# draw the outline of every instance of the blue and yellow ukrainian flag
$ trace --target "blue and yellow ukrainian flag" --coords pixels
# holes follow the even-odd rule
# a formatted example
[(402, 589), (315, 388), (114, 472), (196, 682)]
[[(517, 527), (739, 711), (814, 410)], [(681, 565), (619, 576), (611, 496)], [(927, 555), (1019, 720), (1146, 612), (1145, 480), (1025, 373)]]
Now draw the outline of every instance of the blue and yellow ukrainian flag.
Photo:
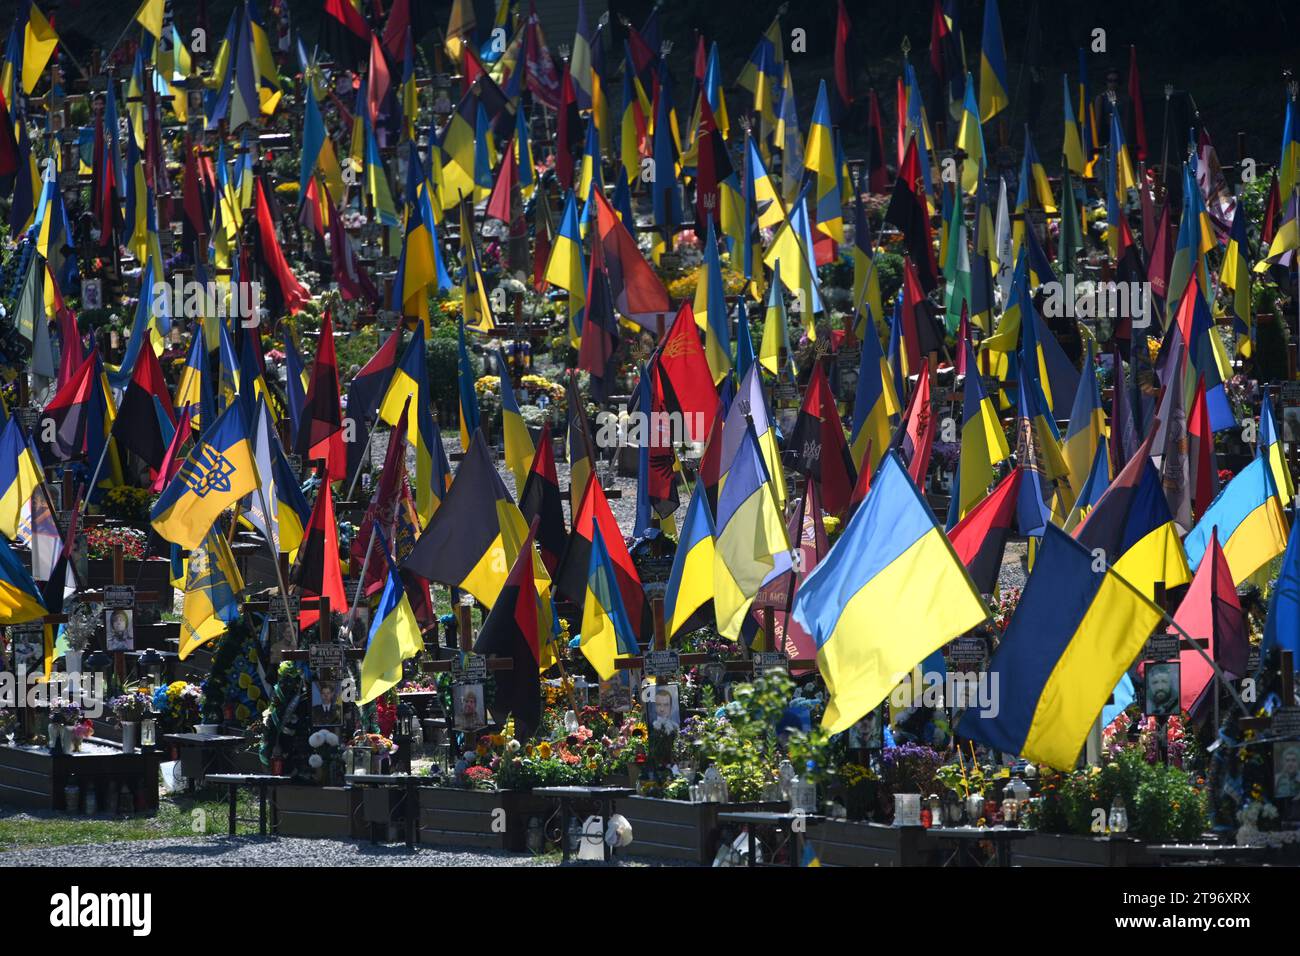
[(468, 450), (470, 437), (478, 429), (480, 420), (475, 384), (476, 380), (465, 341), (465, 324), (462, 318), (458, 328), (458, 397), (460, 437), (462, 450)]
[(967, 154), (962, 167), (962, 189), (969, 194), (973, 194), (981, 182), (986, 163), (986, 153), (973, 77), (968, 73), (966, 77), (966, 85), (962, 115), (958, 131), (957, 146)]
[(202, 546), (192, 550), (187, 563), (184, 600), (178, 652), (181, 660), (185, 660), (194, 649), (224, 634), (228, 625), (240, 617), (240, 599), (244, 584), (226, 536), (219, 528), (211, 528), (202, 541)]
[(1063, 73), (1063, 136), (1062, 155), (1069, 172), (1080, 177), (1084, 174), (1085, 164), (1079, 124), (1076, 119), (1072, 103), (1068, 74)]
[(1242, 357), (1249, 358), (1253, 353), (1253, 333), (1251, 307), (1251, 271), (1248, 259), (1250, 249), (1246, 229), (1247, 212), (1243, 203), (1238, 202), (1236, 208), (1220, 271), (1220, 287), (1233, 293), (1227, 300), (1227, 311), (1232, 316), (1234, 329), (1236, 333), (1236, 350)]
[(1009, 105), (1009, 90), (1005, 49), (998, 7), (996, 0), (986, 0), (985, 4), (981, 47), (979, 104), (982, 122), (987, 122)]
[(40, 590), (27, 570), (14, 553), (7, 541), (0, 539), (0, 624), (9, 625), (41, 620), (48, 612), (42, 599)]
[(258, 485), (248, 425), (241, 402), (232, 402), (213, 424), (205, 431), (176, 476), (165, 489), (151, 512), (151, 524), (161, 537), (185, 548), (197, 548), (221, 513)]
[(784, 64), (784, 39), (779, 16), (776, 16), (759, 40), (737, 79), (736, 84), (752, 93), (757, 91), (759, 80), (759, 71), (763, 70), (769, 82), (779, 82)]
[(516, 497), (521, 494), (532, 466), (532, 462), (536, 451), (530, 434), (522, 419), (504, 356), (498, 353), (498, 367), (501, 398), (505, 463), (515, 478)]
[(569, 323), (569, 335), (572, 344), (577, 347), (581, 340), (582, 317), (585, 301), (586, 265), (579, 232), (577, 202), (574, 194), (571, 190), (567, 196), (559, 228), (555, 236), (544, 275), (545, 281), (568, 292), (567, 312)]
[(434, 244), (434, 228), (425, 218), (425, 205), (421, 193), (425, 180), (417, 149), (411, 149), (409, 153), (406, 189), (406, 218), (400, 259), (393, 286), (392, 308), (403, 315), (418, 318), (424, 321), (428, 330), (428, 302), (430, 287), (439, 286), (446, 273), (439, 277), (436, 266), (441, 264), (439, 253)]
[(415, 656), (425, 648), (416, 616), (393, 563), (381, 529), (376, 524), (375, 533), (380, 535), (382, 552), (387, 562), (386, 582), (373, 618), (360, 670), (359, 695), (358, 703), (363, 706), (395, 686), (403, 677), (403, 662)]
[(782, 223), (775, 238), (764, 257), (764, 264), (772, 269), (778, 260), (784, 264), (781, 274), (782, 282), (791, 293), (801, 299), (805, 332), (810, 339), (815, 339), (815, 315), (825, 311), (817, 286), (817, 274), (813, 264), (814, 248), (806, 202), (806, 186), (791, 207), (788, 219)]
[(1295, 98), (1287, 97), (1281, 155), (1278, 171), (1278, 192), (1280, 196), (1290, 196), (1300, 181), (1300, 123), (1297, 119)]
[[(902, 406), (894, 385), (894, 375), (882, 350), (872, 315), (868, 308), (862, 337), (860, 368), (855, 398), (851, 440), (852, 458), (858, 469), (874, 473), (878, 464), (888, 449), (893, 429), (893, 418), (900, 413)], [(870, 462), (863, 462), (868, 448), (872, 449)]]
[(987, 620), (989, 612), (969, 576), (895, 453), (883, 459), (868, 493), (834, 547), (801, 583), (792, 606), (793, 619), (816, 640), (818, 668), (832, 695), (821, 725), (831, 734), (846, 730), (883, 700), (916, 665), (953, 638)]
[(759, 364), (772, 375), (779, 376), (782, 364), (790, 365), (793, 353), (790, 348), (788, 322), (780, 275), (781, 267), (779, 258), (773, 264), (773, 275), (769, 285), (763, 333), (760, 345)]
[(0, 433), (0, 534), (12, 541), (19, 538), (19, 531), (33, 496), (39, 489), (43, 478), (16, 418), (10, 417)]
[(416, 455), (415, 495), (417, 512), (426, 526), (446, 489), (445, 474), (440, 487), (436, 481), (436, 464), (443, 454), (440, 441), (436, 441), (436, 426), (432, 413), (432, 395), (428, 377), (423, 330), (418, 327), (396, 367), (379, 407), (379, 418), (392, 427), (398, 424), (408, 401), (416, 413), (415, 428), (408, 426), (407, 439), (414, 447)]
[(1258, 454), (1268, 459), (1281, 507), (1285, 508), (1295, 496), (1295, 487), (1285, 455), (1267, 391), (1265, 391), (1260, 415), (1258, 443)]
[(703, 275), (697, 285), (693, 306), (694, 316), (697, 325), (704, 333), (706, 359), (716, 385), (726, 378), (731, 369), (730, 323), (722, 277), (720, 259), (712, 220), (709, 220), (702, 267)]
[(1005, 434), (992, 401), (985, 391), (978, 373), (978, 366), (969, 339), (964, 339), (960, 346), (965, 350), (966, 374), (963, 388), (964, 393), (957, 518), (962, 518), (987, 495), (988, 489), (996, 479), (995, 465), (1007, 459), (1010, 453)]
[(664, 605), (667, 638), (671, 640), (701, 607), (713, 599), (713, 579), (715, 530), (704, 482), (697, 481), (682, 528), (665, 594)]
[(1077, 493), (1075, 503), (1063, 527), (1068, 532), (1072, 533), (1100, 501), (1109, 487), (1111, 478), (1111, 469), (1108, 442), (1102, 441), (1097, 444), (1092, 465), (1082, 486)]
[(854, 307), (859, 318), (854, 328), (854, 335), (860, 339), (865, 337), (870, 319), (884, 316), (879, 274), (864, 202), (855, 202), (855, 222), (852, 252), (854, 271)]
[(1286, 551), (1288, 528), (1278, 497), (1278, 491), (1268, 459), (1259, 455), (1239, 472), (1214, 500), (1184, 540), (1189, 567), (1195, 571), (1208, 549), (1211, 531), (1216, 530), (1233, 576), (1234, 584), (1239, 584), (1273, 558)]
[(725, 478), (719, 493), (713, 582), (716, 620), (719, 634), (733, 641), (739, 637), (744, 620), (757, 593), (765, 582), (791, 568), (790, 545), (786, 527), (752, 421), (732, 419), (723, 428), (743, 427), (743, 434), (731, 460), (725, 467)]
[(805, 157), (805, 168), (817, 173), (814, 198), (816, 213), (817, 230), (839, 242), (844, 241), (843, 214), (841, 203), (839, 177), (831, 126), (831, 118), (826, 83), (823, 78), (820, 83), (809, 132)]
[(1075, 394), (1066, 434), (1062, 446), (1065, 460), (1069, 470), (1069, 483), (1076, 497), (1081, 494), (1084, 484), (1088, 481), (1098, 445), (1106, 443), (1106, 416), (1102, 404), (1096, 377), (1092, 352), (1089, 348), (1085, 355), (1083, 371)]
[(1018, 607), (989, 665), (989, 675), (996, 676), (1001, 692), (997, 712), (967, 709), (956, 732), (1002, 751), (1062, 770), (1072, 770), (1088, 733), (1116, 685), (1162, 617), (1161, 611), (1113, 569), (1095, 573), (1092, 553), (1055, 527), (1048, 527)]
[(610, 557), (597, 522), (592, 523), (592, 543), (583, 608), (580, 649), (602, 680), (610, 680), (617, 671), (616, 658), (637, 655), (638, 648), (634, 632), (626, 611)]

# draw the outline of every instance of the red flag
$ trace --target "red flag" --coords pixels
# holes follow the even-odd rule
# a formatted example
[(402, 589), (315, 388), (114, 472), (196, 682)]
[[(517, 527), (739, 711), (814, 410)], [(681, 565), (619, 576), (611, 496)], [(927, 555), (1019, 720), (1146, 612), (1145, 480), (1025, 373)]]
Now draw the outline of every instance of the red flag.
[(570, 71), (566, 66), (561, 87), (561, 100), (557, 120), (555, 168), (556, 175), (562, 189), (568, 190), (574, 187), (574, 171), (579, 148), (579, 127), (580, 121), (575, 92)]
[(942, 343), (936, 330), (930, 304), (924, 292), (912, 260), (904, 257), (904, 288), (902, 316), (902, 330), (910, 374), (915, 374), (924, 369), (928, 357), (931, 353), (941, 351)]
[(207, 217), (204, 212), (200, 187), (199, 174), (194, 149), (190, 139), (187, 135), (185, 142), (185, 160), (183, 182), (183, 205), (186, 230), (200, 246), (205, 245)]
[(883, 133), (883, 125), (877, 93), (873, 87), (868, 96), (868, 126), (867, 130), (868, 152), (867, 164), (868, 168), (867, 191), (874, 194), (884, 194), (888, 188), (888, 173), (884, 156)]
[(721, 476), (722, 446), (722, 436), (725, 417), (719, 399), (709, 431), (704, 450), (699, 466), (698, 477), (704, 483), (712, 511), (716, 514), (717, 498)]
[(318, 349), (313, 366), (296, 446), (299, 453), (309, 460), (325, 460), (327, 481), (347, 480), (347, 459), (342, 422), (338, 373), (331, 314), (327, 309), (321, 327)]
[(921, 366), (917, 385), (910, 398), (906, 416), (906, 423), (902, 441), (903, 457), (908, 466), (908, 472), (919, 489), (923, 490), (938, 422), (931, 404), (930, 376), (927, 367)]
[(834, 71), (835, 87), (840, 108), (840, 117), (847, 113), (853, 102), (852, 85), (847, 59), (847, 48), (852, 25), (847, 13), (843, 0), (839, 0), (838, 5), (835, 46), (834, 51)]
[(1017, 506), (1022, 469), (1018, 466), (1007, 476), (955, 526), (947, 533), (954, 551), (965, 566), (980, 593), (991, 595), (996, 587), (1006, 541), (1016, 520)]
[(1136, 145), (1136, 157), (1139, 163), (1147, 159), (1147, 144), (1144, 113), (1137, 60), (1136, 47), (1131, 44), (1130, 51), (1128, 82), (1128, 95), (1130, 104), (1133, 139)]
[(310, 298), (310, 293), (298, 281), (291, 271), (278, 242), (262, 180), (258, 178), (256, 182), (256, 214), (263, 258), (268, 269), (277, 282), (284, 301), (284, 306), (290, 314), (296, 314)]
[(76, 317), (64, 303), (57, 280), (54, 276), (48, 262), (43, 265), (47, 272), (47, 287), (52, 289), (61, 346), (60, 365), (57, 378), (57, 387), (61, 390), (67, 382), (74, 377), (89, 353), (84, 347), (82, 338), (77, 325)]
[(378, 37), (372, 33), (370, 39), (370, 61), (367, 88), (368, 108), (372, 125), (377, 122), (378, 113), (388, 91), (391, 82), (388, 67)]
[(935, 261), (925, 188), (916, 144), (913, 140), (908, 144), (884, 220), (898, 227), (904, 236), (904, 246), (918, 272), (919, 279), (926, 292), (932, 291), (938, 285), (938, 269)]
[(175, 414), (162, 370), (151, 345), (146, 343), (140, 350), (114, 425), (114, 434), (120, 445), (136, 454), (149, 465), (153, 475), (165, 466), (167, 443), (159, 420), (159, 411), (174, 425)]
[(151, 492), (159, 495), (179, 471), (185, 460), (180, 452), (185, 442), (191, 435), (190, 413), (188, 408), (183, 411), (164, 456), (164, 466), (158, 471), (149, 488)]
[(555, 110), (560, 109), (561, 83), (549, 51), (543, 41), (540, 29), (540, 22), (534, 5), (531, 1), (523, 43), (525, 82), (527, 89), (548, 108)]
[[(1173, 619), (1181, 630), (1195, 639), (1209, 639), (1209, 646), (1206, 650), (1230, 680), (1245, 676), (1248, 664), (1249, 644), (1248, 631), (1227, 560), (1218, 541), (1217, 529), (1212, 529), (1209, 547)], [(1215, 678), (1212, 666), (1196, 648), (1185, 648), (1180, 651), (1181, 677), (1181, 709), (1191, 712), (1202, 694), (1212, 687)], [(1170, 633), (1178, 633), (1171, 626)]]
[(328, 597), (332, 610), (342, 614), (348, 610), (340, 563), (338, 541), (338, 530), (329, 483), (325, 481), (320, 483), (317, 496), (300, 549), (295, 579), (300, 588), (303, 606), (300, 611), (299, 626), (304, 629), (319, 621), (320, 616), (318, 607), (306, 607), (309, 599)]
[(615, 308), (624, 316), (644, 328), (654, 329), (657, 334), (662, 318), (671, 308), (670, 299), (661, 279), (640, 252), (635, 240), (602, 191), (596, 190), (597, 233), (603, 252)]
[(693, 75), (697, 88), (704, 84), (707, 73), (707, 51), (704, 37), (702, 33), (697, 33), (697, 43), (693, 66)]
[(512, 192), (517, 180), (517, 170), (514, 143), (507, 143), (495, 183), (484, 214), (508, 225), (512, 222)]
[(687, 433), (691, 441), (703, 440), (701, 430), (708, 419), (717, 409), (718, 397), (699, 336), (690, 301), (684, 301), (652, 364), (657, 371), (658, 384), (664, 397), (666, 407), (683, 415)]
[(1153, 294), (1162, 300), (1167, 297), (1168, 283), (1173, 257), (1174, 234), (1171, 227), (1169, 203), (1165, 201), (1156, 228), (1149, 259), (1148, 278), (1151, 283)]
[(383, 46), (388, 55), (392, 57), (395, 62), (401, 61), (405, 54), (405, 35), (407, 30), (412, 28), (412, 24), (410, 12), (410, 0), (395, 0), (386, 21), (383, 36)]
[[(554, 232), (546, 202), (545, 191), (539, 186), (536, 193), (537, 200), (535, 204), (536, 218), (534, 249), (533, 287), (538, 294), (544, 294), (548, 287), (545, 277), (545, 273), (550, 254)], [(601, 194), (598, 189), (595, 194), (600, 198)]]
[(1188, 454), (1190, 469), (1190, 487), (1194, 512), (1199, 519), (1219, 492), (1219, 485), (1213, 433), (1210, 424), (1205, 392), (1204, 376), (1200, 375), (1187, 420)]
[(850, 517), (865, 498), (869, 490), (872, 476), (872, 442), (869, 438), (865, 447), (862, 459), (858, 464), (858, 473), (850, 500)]
[(1265, 207), (1261, 229), (1261, 245), (1266, 249), (1272, 242), (1279, 224), (1280, 200), (1277, 172), (1274, 168), (1271, 178), (1269, 191)]

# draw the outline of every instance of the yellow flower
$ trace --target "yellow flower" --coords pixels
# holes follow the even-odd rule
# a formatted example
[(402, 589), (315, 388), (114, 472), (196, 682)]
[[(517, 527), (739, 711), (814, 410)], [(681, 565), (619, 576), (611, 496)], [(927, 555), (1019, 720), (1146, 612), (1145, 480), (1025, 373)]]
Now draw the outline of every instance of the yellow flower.
[(537, 749), (538, 754), (541, 759), (548, 759), (551, 757), (552, 749), (549, 742), (542, 742)]

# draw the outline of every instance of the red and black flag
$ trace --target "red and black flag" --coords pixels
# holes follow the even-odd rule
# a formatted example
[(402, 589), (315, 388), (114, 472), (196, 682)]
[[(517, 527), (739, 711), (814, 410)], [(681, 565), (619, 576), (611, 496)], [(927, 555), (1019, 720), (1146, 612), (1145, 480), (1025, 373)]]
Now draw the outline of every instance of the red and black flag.
[(548, 422), (543, 428), (529, 473), (520, 496), (519, 508), (525, 520), (535, 527), (535, 534), (543, 562), (549, 574), (554, 576), (564, 552), (568, 537), (563, 508), (563, 502), (558, 481), (550, 426)]
[(557, 121), (555, 171), (559, 183), (562, 189), (567, 191), (574, 187), (574, 176), (575, 166), (581, 145), (581, 123), (570, 69), (566, 66), (562, 82), (562, 95)]
[(164, 417), (174, 428), (176, 419), (167, 385), (153, 348), (146, 343), (140, 351), (114, 425), (114, 434), (121, 446), (137, 455), (149, 465), (154, 476), (164, 467), (170, 436), (163, 433), (162, 421)]
[(922, 286), (927, 294), (938, 287), (938, 269), (934, 257), (928, 205), (915, 139), (910, 139), (895, 182), (891, 200), (884, 220), (894, 225), (903, 233), (905, 249), (914, 264)]
[(933, 353), (947, 354), (943, 336), (939, 327), (935, 309), (922, 288), (922, 282), (911, 258), (904, 258), (903, 300), (901, 316), (904, 345), (907, 351), (908, 368), (911, 373), (924, 372), (928, 356)]
[(308, 606), (308, 602), (324, 597), (329, 598), (331, 610), (343, 614), (347, 609), (347, 599), (342, 576), (339, 553), (338, 530), (329, 482), (323, 481), (320, 485), (299, 553), (293, 579), (300, 590), (303, 605), (300, 610), (299, 626), (304, 629), (319, 621), (320, 615), (318, 606)]
[(588, 584), (594, 527), (599, 527), (602, 539), (613, 565), (620, 593), (630, 622), (640, 640), (652, 632), (651, 608), (617, 522), (613, 515), (605, 493), (593, 473), (588, 479), (581, 503), (574, 517), (573, 528), (554, 580), (557, 594), (579, 607), (583, 606)]
[(701, 242), (705, 242), (708, 224), (712, 222), (717, 230), (721, 231), (721, 183), (733, 175), (734, 169), (729, 158), (727, 149), (706, 95), (702, 91), (699, 99), (700, 117), (697, 148), (697, 166), (695, 204), (695, 233)]
[(350, 0), (325, 0), (324, 13), (322, 20), (318, 45), (333, 56), (339, 66), (353, 70), (369, 51), (370, 29), (363, 17), (353, 6)]
[(347, 407), (348, 417), (353, 421), (354, 441), (347, 443), (347, 472), (349, 476), (355, 474), (367, 449), (370, 430), (375, 422), (380, 401), (388, 389), (398, 360), (401, 335), (400, 323), (389, 335), (378, 351), (361, 369), (353, 379), (349, 387)]
[(300, 428), (294, 450), (306, 460), (324, 460), (326, 464), (326, 481), (338, 481), (347, 479), (347, 453), (345, 449), (337, 365), (331, 315), (327, 309), (321, 327), (317, 351), (309, 383), (306, 402), (300, 420)]
[(873, 88), (868, 95), (868, 111), (866, 137), (867, 141), (867, 178), (865, 184), (860, 183), (859, 190), (865, 185), (865, 191), (875, 194), (884, 194), (888, 187), (888, 171), (886, 167), (883, 124), (877, 93)]
[(514, 718), (516, 739), (530, 740), (541, 721), (541, 693), (539, 671), (542, 644), (548, 636), (550, 621), (547, 603), (539, 596), (533, 570), (534, 536), (537, 525), (534, 521), (511, 568), (504, 586), (483, 623), (473, 649), (476, 654), (508, 659), (514, 664), (509, 670), (494, 671), (497, 703), (503, 705)]
[(402, 566), (429, 580), (465, 590), (489, 608), (496, 600), (528, 530), (523, 518), (503, 482), (481, 430), (476, 429), (447, 494)]
[(1008, 475), (954, 527), (947, 534), (955, 552), (966, 568), (979, 592), (983, 594), (993, 594), (996, 587), (1006, 542), (1016, 522), (1017, 504), (1022, 470), (1018, 466)]
[(786, 450), (793, 451), (799, 472), (818, 483), (827, 513), (841, 517), (849, 506), (856, 477), (856, 473), (845, 437), (843, 425), (822, 363), (816, 362), (794, 427), (787, 441)]

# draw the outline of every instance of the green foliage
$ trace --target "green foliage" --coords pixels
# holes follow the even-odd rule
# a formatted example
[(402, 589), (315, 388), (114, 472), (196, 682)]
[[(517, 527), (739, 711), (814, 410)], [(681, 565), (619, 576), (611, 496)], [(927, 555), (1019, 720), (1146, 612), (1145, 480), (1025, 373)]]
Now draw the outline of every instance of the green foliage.
[[(890, 303), (902, 285), (904, 264), (902, 255), (881, 250), (876, 254), (876, 267), (879, 272), (882, 299), (882, 303)], [(875, 317), (880, 321), (884, 317)]]
[(1098, 809), (1107, 815), (1116, 796), (1122, 798), (1128, 814), (1130, 834), (1153, 842), (1194, 840), (1208, 825), (1208, 809), (1204, 792), (1194, 785), (1188, 773), (1176, 767), (1147, 761), (1141, 747), (1125, 747), (1117, 756), (1100, 767), (1092, 767), (1065, 775), (1045, 777), (1041, 785), (1041, 800), (1034, 812), (1033, 825), (1046, 832), (1064, 832), (1092, 836)]
[(441, 334), (446, 327), (436, 330), (426, 352), (426, 358), (435, 408), (450, 410), (457, 408), (458, 360), (458, 349), (455, 326), (451, 326), (451, 336)]

